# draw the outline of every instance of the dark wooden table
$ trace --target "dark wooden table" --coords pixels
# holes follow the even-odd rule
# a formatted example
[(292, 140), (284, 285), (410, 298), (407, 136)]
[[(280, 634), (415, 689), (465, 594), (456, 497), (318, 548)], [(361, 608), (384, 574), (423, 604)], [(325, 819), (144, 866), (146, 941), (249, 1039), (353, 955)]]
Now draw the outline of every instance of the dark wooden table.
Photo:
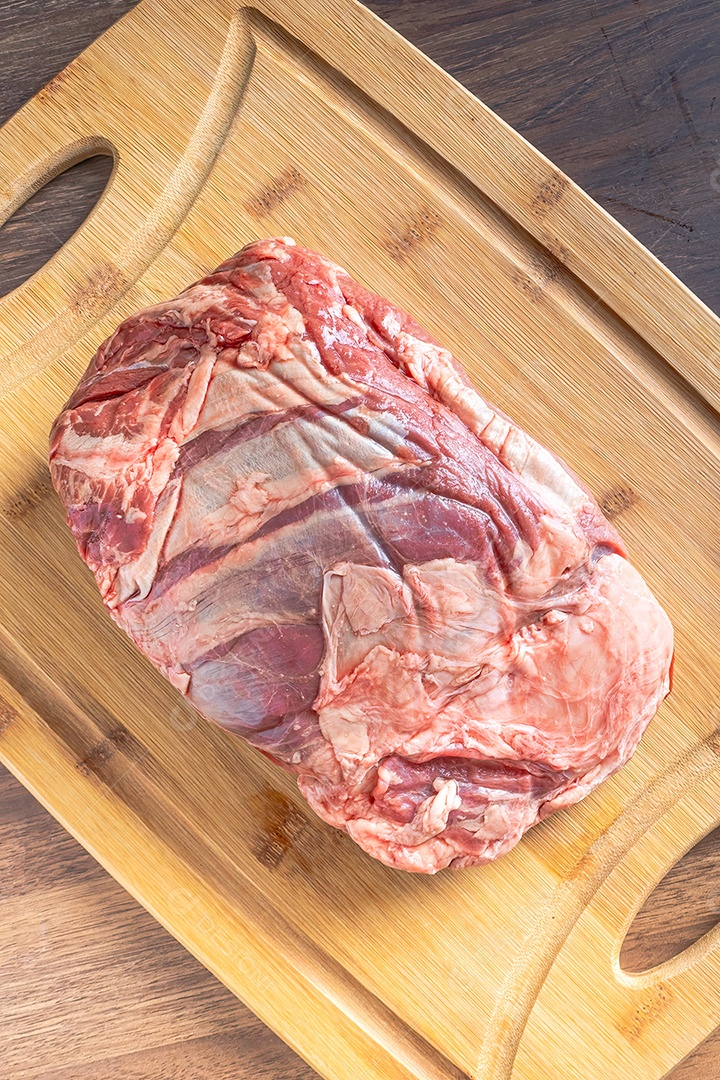
[[(420, 0), (373, 0), (370, 6), (510, 122), (620, 220), (716, 312), (720, 311), (720, 7), (715, 0)], [(0, 1076), (9, 1080), (224, 1080), (298, 1080), (316, 1075), (176, 943), (84, 852), (10, 775), (0, 769), (0, 988)], [(0, 124), (133, 4), (132, 0), (0, 0)], [(664, 880), (632, 927), (622, 955), (626, 966), (638, 971), (676, 954), (720, 919), (720, 829), (701, 842)], [(76, 229), (106, 184), (109, 166), (103, 158), (79, 164), (29, 201), (0, 232), (0, 296), (36, 270)], [(671, 1073), (673, 1080), (715, 1080), (720, 1074), (720, 1030)]]

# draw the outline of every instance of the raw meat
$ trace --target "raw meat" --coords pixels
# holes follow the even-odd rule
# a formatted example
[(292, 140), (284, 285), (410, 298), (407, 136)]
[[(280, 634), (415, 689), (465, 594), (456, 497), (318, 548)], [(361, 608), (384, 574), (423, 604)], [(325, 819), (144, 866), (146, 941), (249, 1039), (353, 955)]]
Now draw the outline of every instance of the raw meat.
[(483, 400), (450, 355), (404, 312), (352, 280), (342, 268), (286, 239), (254, 242), (180, 296), (130, 317), (102, 346), (52, 429), (51, 471), (82, 556), (93, 570), (111, 616), (203, 715), (239, 734), (297, 775), (300, 789), (317, 813), (388, 865), (423, 872), (481, 864), (508, 851), (529, 827), (559, 808), (575, 803), (627, 760), (668, 689), (673, 643), (669, 619), (626, 558), (621, 541), (588, 492), (561, 462)]

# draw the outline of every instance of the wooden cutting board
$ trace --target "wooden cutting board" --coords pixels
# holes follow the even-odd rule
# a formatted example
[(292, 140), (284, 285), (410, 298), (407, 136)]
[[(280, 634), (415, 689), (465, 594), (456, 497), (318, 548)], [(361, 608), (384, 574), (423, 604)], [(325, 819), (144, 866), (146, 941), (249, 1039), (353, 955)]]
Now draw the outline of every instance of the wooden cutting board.
[[(213, 972), (326, 1077), (516, 1080), (660, 1078), (720, 1021), (720, 930), (650, 972), (627, 973), (619, 962), (621, 944), (635, 913), (667, 870), (720, 820), (720, 431), (720, 322), (648, 252), (513, 130), (360, 5), (348, 0), (266, 0), (241, 10), (225, 0), (145, 0), (0, 129), (0, 221), (67, 165), (100, 151), (117, 162), (105, 196), (77, 234), (40, 272), (0, 304), (0, 757), (99, 861)], [(286, 776), (233, 737), (199, 719), (113, 626), (66, 529), (45, 468), (48, 427), (100, 341), (132, 310), (173, 294), (255, 236), (287, 234), (330, 255), (366, 283), (406, 307), (459, 356), (488, 397), (574, 465), (618, 524), (639, 567), (672, 616), (677, 635), (676, 687), (629, 765), (584, 803), (538, 826), (496, 865), (424, 879), (385, 869), (312, 815)]]

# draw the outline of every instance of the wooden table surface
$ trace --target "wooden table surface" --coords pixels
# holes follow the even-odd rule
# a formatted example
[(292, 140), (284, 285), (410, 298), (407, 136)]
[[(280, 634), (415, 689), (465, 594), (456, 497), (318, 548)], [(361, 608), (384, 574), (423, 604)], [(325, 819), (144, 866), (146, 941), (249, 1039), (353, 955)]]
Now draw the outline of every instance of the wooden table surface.
[[(720, 312), (720, 7), (714, 0), (481, 0), (372, 0), (371, 7), (491, 106), (607, 208), (715, 311)], [(316, 1075), (194, 960), (85, 853), (8, 773), (0, 769), (0, 920), (0, 1075), (8, 1080), (145, 1080), (293, 1080)], [(132, 0), (0, 0), (0, 124), (133, 4)], [(624, 947), (624, 965), (638, 971), (676, 954), (720, 919), (720, 832), (704, 839), (665, 879), (636, 920)], [(30, 200), (0, 231), (0, 296), (19, 284), (73, 233), (104, 188), (109, 170), (106, 158), (78, 164)], [(720, 1029), (670, 1074), (674, 1080), (715, 1080), (720, 1074)]]

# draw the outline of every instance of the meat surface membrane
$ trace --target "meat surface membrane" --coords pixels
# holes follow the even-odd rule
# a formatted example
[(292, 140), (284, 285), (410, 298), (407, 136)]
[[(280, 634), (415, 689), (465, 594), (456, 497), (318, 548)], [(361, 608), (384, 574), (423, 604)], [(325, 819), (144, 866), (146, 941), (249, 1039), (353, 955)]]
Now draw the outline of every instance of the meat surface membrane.
[(669, 688), (673, 635), (668, 618), (627, 558), (621, 540), (586, 489), (560, 461), (484, 400), (452, 357), (407, 314), (354, 281), (339, 266), (285, 238), (253, 242), (179, 297), (131, 316), (101, 347), (52, 429), (51, 473), (82, 557), (92, 569), (112, 618), (202, 715), (241, 735), (291, 772), (314, 810), (387, 865), (425, 873), (480, 864), (504, 854), (538, 820), (581, 799), (627, 760)]

